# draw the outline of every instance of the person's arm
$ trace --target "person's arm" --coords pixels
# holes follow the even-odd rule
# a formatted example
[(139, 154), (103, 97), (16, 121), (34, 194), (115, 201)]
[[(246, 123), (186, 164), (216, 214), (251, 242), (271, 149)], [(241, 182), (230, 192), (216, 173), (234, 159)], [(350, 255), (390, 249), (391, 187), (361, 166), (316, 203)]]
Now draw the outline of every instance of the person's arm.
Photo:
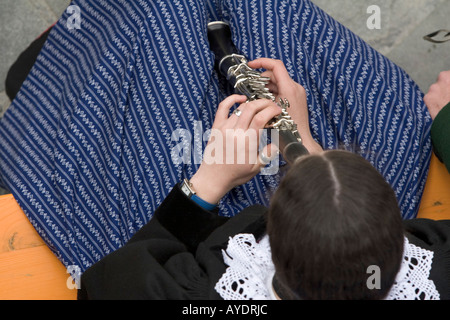
[[(199, 198), (210, 204), (217, 204), (221, 198), (233, 188), (247, 182), (257, 174), (265, 164), (260, 161), (258, 143), (250, 144), (245, 141), (248, 132), (254, 131), (254, 136), (259, 142), (259, 132), (270, 120), (281, 112), (280, 108), (271, 101), (263, 99), (245, 103), (246, 96), (232, 95), (223, 101), (219, 106), (213, 126), (210, 140), (205, 150), (203, 161), (199, 169), (189, 182), (191, 187)], [(306, 93), (303, 87), (291, 79), (283, 63), (277, 60), (263, 58), (252, 61), (248, 64), (254, 68), (263, 68), (267, 70), (263, 75), (271, 78), (269, 89), (280, 98), (288, 100), (291, 106), (289, 110), (290, 115), (297, 124), (304, 144), (310, 153), (317, 153), (322, 151), (321, 147), (312, 137), (309, 126)], [(191, 225), (190, 221), (201, 221), (200, 215), (192, 212), (186, 215), (176, 213), (172, 210), (161, 210), (156, 216), (167, 229), (175, 234), (186, 243), (190, 243), (189, 247), (194, 248), (196, 243), (212, 230), (207, 226), (214, 228), (215, 224), (211, 218), (205, 212), (201, 216), (210, 223), (205, 222), (197, 224), (197, 228), (203, 225), (203, 229), (194, 228), (183, 235), (179, 234), (180, 230), (184, 233), (185, 225)], [(270, 158), (276, 155), (276, 146), (268, 145), (261, 151)], [(237, 163), (237, 158), (239, 154), (244, 154), (247, 161), (253, 153), (256, 162)], [(238, 109), (242, 112), (239, 116), (234, 113), (230, 115), (230, 111), (233, 105), (241, 103)], [(234, 157), (230, 160), (227, 156), (231, 150)], [(165, 200), (166, 204), (171, 203)]]
[(161, 237), (161, 233), (155, 233), (155, 223), (162, 227), (169, 232), (170, 237), (174, 237), (184, 245), (190, 252), (194, 253), (198, 245), (203, 241), (217, 228), (229, 219), (218, 215), (218, 209), (208, 210), (202, 207), (187, 197), (181, 190), (180, 184), (176, 184), (168, 195), (157, 209), (152, 219), (131, 238), (128, 244), (144, 240), (155, 239), (153, 238), (164, 239), (168, 237)]
[[(189, 248), (189, 251), (194, 252), (199, 243), (206, 239), (211, 232), (224, 223), (224, 218), (217, 216), (218, 210), (208, 210), (218, 203), (232, 188), (245, 183), (259, 173), (264, 164), (260, 162), (258, 155), (259, 145), (259, 134), (267, 122), (281, 112), (280, 108), (270, 100), (260, 100), (244, 103), (246, 97), (238, 95), (232, 95), (220, 103), (213, 126), (210, 140), (205, 150), (202, 164), (192, 178), (177, 185), (173, 189), (156, 211), (153, 219), (157, 219), (162, 226)], [(144, 228), (130, 241), (145, 239), (153, 236)], [(230, 114), (230, 110), (234, 105), (240, 103), (241, 116)], [(225, 158), (231, 151), (235, 156), (244, 155), (245, 162), (238, 162), (236, 158), (229, 159)], [(271, 145), (264, 147), (263, 151), (272, 156), (276, 154)], [(252, 137), (256, 139), (255, 143), (249, 143), (246, 137)], [(253, 152), (255, 161), (250, 161)], [(196, 199), (191, 196), (194, 191)], [(248, 134), (253, 131), (254, 135)]]
[(429, 90), (424, 99), (433, 121), (431, 132), (431, 138), (433, 143), (434, 151), (437, 156), (446, 166), (450, 173), (450, 71), (440, 72), (437, 82), (432, 85)]
[[(153, 218), (143, 227), (122, 247), (106, 256), (85, 271), (81, 277), (80, 287), (78, 291), (78, 299), (187, 299), (189, 292), (186, 283), (199, 286), (207, 286), (203, 281), (195, 281), (195, 275), (204, 273), (194, 257), (197, 246), (217, 228), (228, 221), (228, 218), (218, 216), (216, 211), (207, 211), (185, 196), (177, 183), (156, 211)], [(179, 260), (183, 261), (183, 266), (193, 274), (183, 274), (185, 283), (179, 284), (170, 270)], [(206, 283), (208, 278), (204, 276)]]
[[(86, 271), (81, 279), (80, 299), (113, 299), (166, 298), (184, 299), (192, 294), (192, 288), (204, 298), (208, 285), (208, 275), (197, 258), (197, 248), (213, 232), (229, 219), (218, 216), (217, 210), (207, 210), (191, 198), (191, 193), (185, 194), (181, 187), (177, 184), (157, 209), (152, 219), (142, 228), (121, 248), (105, 257)], [(234, 155), (258, 153), (259, 148), (258, 143), (254, 144), (237, 143), (247, 140), (247, 132), (255, 130), (258, 134), (254, 138), (259, 142), (259, 132), (267, 122), (282, 111), (273, 101), (263, 100), (240, 104), (241, 115), (229, 115), (232, 105), (245, 102), (245, 97), (233, 95), (220, 104), (213, 127), (216, 131), (206, 148), (211, 158), (205, 157), (199, 169), (190, 180), (190, 186), (195, 192), (197, 197), (210, 204), (216, 204), (230, 189), (245, 182), (255, 176), (264, 165), (260, 161), (250, 162), (224, 162), (224, 158), (229, 151), (234, 151)], [(268, 153), (272, 150), (271, 146), (267, 146), (263, 149)], [(232, 139), (227, 142), (227, 137)]]

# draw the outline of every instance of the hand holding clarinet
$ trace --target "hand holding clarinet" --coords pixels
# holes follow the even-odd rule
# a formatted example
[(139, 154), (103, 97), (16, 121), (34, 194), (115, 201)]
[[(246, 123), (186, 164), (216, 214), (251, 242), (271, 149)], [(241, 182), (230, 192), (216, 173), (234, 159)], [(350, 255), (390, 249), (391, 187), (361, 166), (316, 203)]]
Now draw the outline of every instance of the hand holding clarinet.
[(288, 112), (294, 123), (295, 123), (303, 144), (310, 154), (318, 153), (324, 150), (322, 148), (313, 138), (310, 131), (306, 92), (302, 86), (291, 79), (282, 61), (266, 58), (261, 58), (248, 62), (249, 67), (256, 69), (263, 69), (267, 70), (260, 75), (264, 77), (271, 78), (267, 86), (270, 92), (275, 95), (277, 102), (281, 99), (285, 99), (289, 101), (289, 105)]
[[(268, 99), (277, 103), (282, 109), (282, 113), (267, 123), (267, 128), (274, 128), (278, 130), (279, 136), (279, 150), (286, 161), (291, 164), (300, 156), (321, 151), (322, 149), (312, 138), (309, 127), (306, 93), (303, 87), (291, 79), (283, 63), (277, 60), (263, 58), (248, 62), (246, 58), (240, 54), (232, 41), (230, 28), (226, 23), (218, 21), (208, 24), (208, 35), (211, 49), (215, 54), (217, 72), (226, 78), (236, 93), (246, 95), (249, 101), (260, 99)], [(257, 69), (267, 69), (262, 74)]]

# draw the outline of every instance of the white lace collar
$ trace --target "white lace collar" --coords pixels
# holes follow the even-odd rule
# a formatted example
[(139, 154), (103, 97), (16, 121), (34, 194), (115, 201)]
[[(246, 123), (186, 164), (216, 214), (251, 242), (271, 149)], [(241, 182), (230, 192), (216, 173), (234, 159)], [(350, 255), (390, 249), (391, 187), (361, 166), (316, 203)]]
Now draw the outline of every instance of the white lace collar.
[[(226, 251), (222, 251), (225, 264), (229, 266), (226, 271), (216, 284), (215, 289), (224, 300), (276, 300), (272, 287), (272, 281), (275, 271), (271, 256), (270, 244), (267, 235), (258, 243), (252, 234), (240, 234), (230, 238)], [(405, 236), (404, 254), (400, 271), (397, 275), (395, 283), (387, 296), (386, 300), (414, 300), (418, 299), (431, 300), (439, 300), (440, 296), (433, 282), (429, 277), (434, 253), (411, 244)]]

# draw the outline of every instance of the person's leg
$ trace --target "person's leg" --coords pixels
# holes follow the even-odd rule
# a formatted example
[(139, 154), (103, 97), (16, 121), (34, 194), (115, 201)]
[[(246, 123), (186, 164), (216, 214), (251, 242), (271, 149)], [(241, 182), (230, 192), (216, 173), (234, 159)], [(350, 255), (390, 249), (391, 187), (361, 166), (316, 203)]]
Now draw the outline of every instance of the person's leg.
[(369, 160), (384, 176), (396, 192), (404, 218), (413, 218), (417, 214), (427, 174), (431, 151), (429, 133), (431, 120), (423, 101), (423, 96), (418, 87), (404, 71), (370, 47), (352, 32), (341, 25), (308, 0), (285, 0), (255, 1), (223, 0), (220, 5), (224, 21), (230, 23), (235, 44), (250, 60), (261, 57), (275, 58), (283, 61), (293, 79), (305, 87), (308, 95), (312, 135), (326, 149), (343, 148), (359, 153)]

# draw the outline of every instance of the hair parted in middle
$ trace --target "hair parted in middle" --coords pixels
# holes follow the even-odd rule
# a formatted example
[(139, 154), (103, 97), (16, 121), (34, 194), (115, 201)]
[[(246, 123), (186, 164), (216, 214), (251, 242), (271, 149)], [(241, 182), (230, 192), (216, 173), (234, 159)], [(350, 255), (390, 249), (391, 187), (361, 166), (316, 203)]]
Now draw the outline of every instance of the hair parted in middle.
[[(379, 172), (363, 157), (347, 151), (335, 150), (302, 157), (289, 169), (272, 198), (267, 219), (272, 255), (276, 270), (276, 280), (287, 290), (289, 299), (353, 299), (360, 300), (384, 298), (393, 284), (401, 264), (403, 254), (404, 232), (400, 211), (395, 193)], [(367, 285), (367, 268), (375, 265), (381, 269), (381, 289), (369, 289)]]

